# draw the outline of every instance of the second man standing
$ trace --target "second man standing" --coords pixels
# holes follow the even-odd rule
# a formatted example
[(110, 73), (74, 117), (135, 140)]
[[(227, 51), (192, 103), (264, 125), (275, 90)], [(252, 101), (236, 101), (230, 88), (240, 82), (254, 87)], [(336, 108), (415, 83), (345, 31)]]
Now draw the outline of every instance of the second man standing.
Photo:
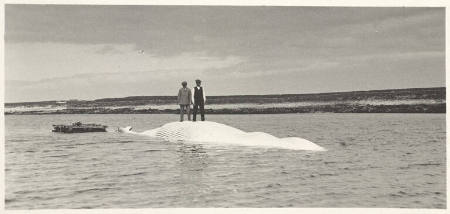
[(205, 91), (201, 85), (201, 80), (197, 79), (196, 82), (196, 87), (193, 88), (192, 91), (193, 96), (192, 97), (194, 105), (193, 108), (193, 121), (196, 121), (196, 117), (198, 109), (199, 108), (200, 108), (201, 120), (203, 121), (205, 120), (204, 109), (204, 105), (206, 101), (206, 96)]

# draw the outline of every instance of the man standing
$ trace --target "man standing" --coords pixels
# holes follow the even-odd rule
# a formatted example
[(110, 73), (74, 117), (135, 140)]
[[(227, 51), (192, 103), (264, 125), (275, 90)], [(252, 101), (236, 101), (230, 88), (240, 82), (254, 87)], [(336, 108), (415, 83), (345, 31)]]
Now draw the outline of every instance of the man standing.
[(181, 123), (184, 119), (184, 109), (186, 109), (188, 117), (189, 122), (190, 120), (190, 107), (192, 96), (191, 90), (188, 88), (187, 87), (187, 83), (188, 82), (184, 81), (182, 83), (182, 88), (179, 89), (178, 97), (177, 101), (180, 106), (180, 121)]
[(204, 90), (202, 86), (201, 88), (201, 80), (197, 79), (196, 82), (196, 87), (193, 88), (193, 100), (194, 106), (193, 117), (193, 121), (196, 121), (196, 116), (198, 108), (200, 108), (201, 120), (203, 121), (205, 120), (204, 111), (204, 105), (206, 101), (206, 95)]

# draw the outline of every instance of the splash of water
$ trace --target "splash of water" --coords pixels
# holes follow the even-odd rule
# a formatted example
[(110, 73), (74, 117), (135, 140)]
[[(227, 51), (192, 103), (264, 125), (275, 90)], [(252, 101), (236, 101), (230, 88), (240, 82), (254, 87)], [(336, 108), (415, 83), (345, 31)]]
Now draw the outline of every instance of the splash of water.
[(195, 122), (186, 121), (184, 122), (174, 122), (168, 123), (158, 128), (146, 131), (140, 133), (131, 131), (131, 127), (120, 128), (119, 131), (127, 133), (143, 135), (151, 137), (160, 138), (167, 141), (172, 142), (182, 141), (209, 144), (224, 144), (259, 147), (274, 148), (278, 148), (296, 150), (325, 151), (324, 148), (305, 139), (295, 137), (279, 138), (263, 132), (245, 132), (236, 128), (223, 124), (209, 121)]

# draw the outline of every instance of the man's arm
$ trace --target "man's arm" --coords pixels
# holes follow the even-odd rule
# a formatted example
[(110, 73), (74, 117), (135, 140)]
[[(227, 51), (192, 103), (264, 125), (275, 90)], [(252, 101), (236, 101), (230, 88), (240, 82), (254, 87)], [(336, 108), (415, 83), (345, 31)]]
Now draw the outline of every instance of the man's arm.
[(191, 103), (192, 103), (192, 93), (190, 89), (188, 92), (188, 98)]
[(180, 103), (181, 95), (181, 88), (178, 93), (177, 102), (178, 105)]

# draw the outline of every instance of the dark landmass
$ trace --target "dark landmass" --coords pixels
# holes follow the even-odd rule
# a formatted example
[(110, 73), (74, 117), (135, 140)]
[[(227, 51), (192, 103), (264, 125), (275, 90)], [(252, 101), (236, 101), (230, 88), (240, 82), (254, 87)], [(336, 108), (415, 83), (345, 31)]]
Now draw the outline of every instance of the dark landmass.
[[(265, 108), (249, 108), (227, 109), (205, 109), (205, 114), (272, 114), (295, 113), (323, 113), (327, 112), (334, 113), (446, 113), (446, 104), (429, 104), (407, 105), (351, 105), (339, 104), (337, 105), (305, 106), (297, 107)], [(53, 112), (30, 111), (22, 112), (12, 112), (14, 113), (7, 112), (4, 114), (26, 115), (49, 114), (178, 114), (180, 110), (174, 109), (166, 109), (162, 110), (156, 109), (147, 109), (137, 110), (130, 108), (120, 108), (116, 109), (100, 108), (95, 108), (91, 109), (71, 109), (57, 110)]]
[[(249, 103), (273, 103), (296, 102), (316, 102), (321, 101), (325, 102), (334, 101), (356, 101), (373, 99), (371, 100), (394, 100), (417, 99), (422, 99), (445, 100), (446, 90), (445, 92), (445, 87), (439, 87), (435, 88), (421, 88), (401, 89), (379, 90), (363, 91), (341, 92), (326, 93), (304, 94), (284, 94), (262, 95), (242, 95), (220, 96), (207, 96), (208, 104), (226, 104)], [(145, 105), (152, 104), (156, 105), (175, 104), (177, 99), (176, 96), (130, 96), (132, 97), (116, 98), (106, 98), (87, 101), (89, 100), (71, 100), (65, 101), (67, 106), (78, 107), (91, 107), (112, 106)], [(5, 103), (5, 107), (24, 106), (34, 106), (38, 105), (42, 106), (49, 105), (60, 105), (59, 101), (42, 101), (40, 102), (31, 102)]]
[[(446, 107), (445, 101), (446, 91), (445, 86), (436, 88), (419, 88), (365, 91), (308, 94), (253, 95), (217, 96), (207, 96), (206, 114), (265, 114), (288, 113), (306, 113), (323, 112), (346, 113), (446, 113)], [(150, 108), (142, 109), (134, 109), (133, 106), (152, 105), (172, 105), (176, 104), (176, 96), (133, 96), (135, 97), (113, 98), (107, 98), (88, 101), (80, 100), (7, 103), (5, 105), (5, 109), (17, 107), (29, 108), (43, 106), (65, 107), (62, 109), (57, 109), (53, 111), (9, 111), (5, 110), (5, 114), (164, 114), (174, 114), (180, 111), (177, 109), (154, 109)], [(293, 103), (303, 103), (311, 103), (306, 105), (295, 106), (260, 108), (256, 107), (232, 108), (207, 108), (211, 106), (225, 104), (242, 104)], [(382, 104), (376, 104), (380, 101), (392, 101), (390, 105)], [(400, 101), (415, 101), (410, 104), (404, 104)], [(366, 101), (362, 105), (360, 101)]]

